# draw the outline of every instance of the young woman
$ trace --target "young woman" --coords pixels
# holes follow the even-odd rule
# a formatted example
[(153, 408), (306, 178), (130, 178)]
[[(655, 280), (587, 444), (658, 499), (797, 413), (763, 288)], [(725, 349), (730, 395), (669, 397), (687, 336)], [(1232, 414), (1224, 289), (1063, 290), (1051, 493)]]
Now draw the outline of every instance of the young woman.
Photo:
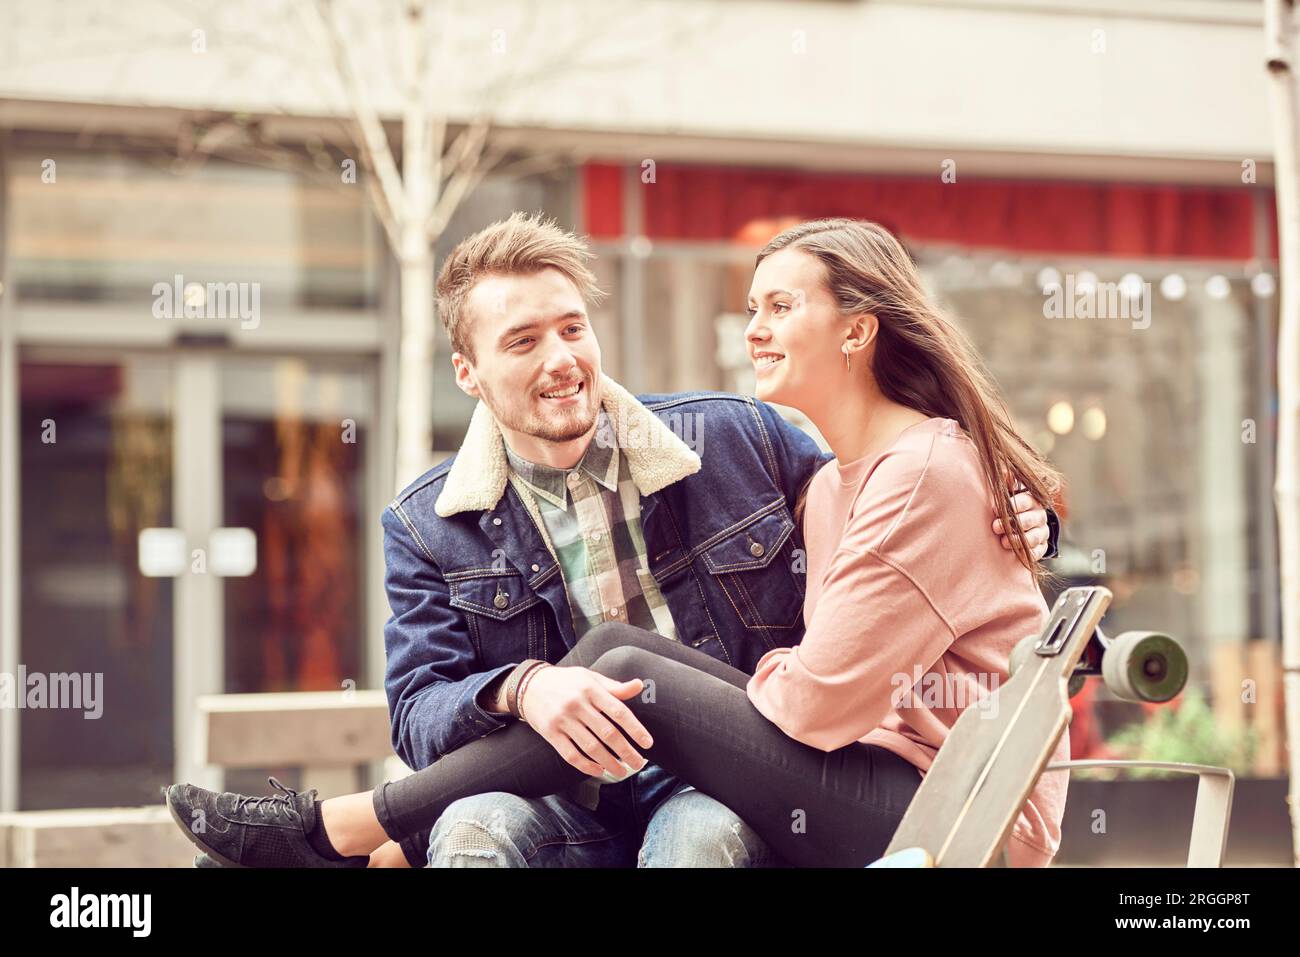
[[(808, 553), (803, 643), (766, 653), (752, 677), (693, 649), (626, 625), (604, 624), (585, 635), (557, 666), (582, 666), (623, 684), (600, 737), (613, 755), (641, 753), (650, 760), (734, 810), (786, 861), (797, 866), (864, 866), (881, 855), (952, 724), (965, 707), (1006, 678), (1009, 653), (1019, 639), (1039, 631), (1047, 611), (1006, 480), (1009, 474), (1038, 502), (1051, 502), (1060, 482), (1055, 472), (1017, 435), (1007, 410), (964, 336), (930, 304), (909, 256), (892, 234), (874, 223), (837, 219), (804, 223), (777, 236), (759, 254), (751, 289), (746, 336), (757, 374), (757, 398), (803, 410), (829, 443), (836, 457), (812, 478), (798, 509)], [(430, 826), (458, 798), (497, 790), (535, 798), (569, 789), (584, 776), (526, 723), (528, 688), (522, 683), (521, 720), (445, 755), (432, 766), (372, 791), (319, 802), (291, 791), (261, 799), (209, 792), (186, 785), (167, 789), (172, 812), (209, 854), (226, 864), (272, 867), (289, 861), (363, 867), (374, 849)], [(1008, 849), (1012, 865), (1046, 866), (1056, 851), (1065, 795), (1063, 774), (1044, 774), (1018, 819)], [(990, 508), (1010, 532), (1010, 551), (986, 530)], [(200, 812), (231, 827), (196, 833), (188, 825)], [(1065, 734), (1053, 760), (1069, 757)]]

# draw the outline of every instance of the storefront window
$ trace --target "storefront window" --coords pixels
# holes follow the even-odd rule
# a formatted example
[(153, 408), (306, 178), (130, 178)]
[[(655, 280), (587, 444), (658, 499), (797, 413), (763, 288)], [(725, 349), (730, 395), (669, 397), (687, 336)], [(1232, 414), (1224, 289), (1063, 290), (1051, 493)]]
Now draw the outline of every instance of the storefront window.
[(173, 581), (165, 577), (143, 577), (137, 570), (137, 541), (142, 530), (173, 524), (172, 423), (176, 399), (171, 366), (155, 357), (131, 356), (118, 361), (78, 362), (23, 361), (19, 368), (20, 476), (21, 695), (36, 706), (19, 710), (21, 810), (149, 804), (173, 774)]
[(25, 144), (8, 154), (10, 262), (17, 297), (25, 301), (76, 301), (152, 305), (154, 284), (183, 276), (182, 283), (257, 283), (261, 309), (363, 310), (376, 306), (383, 238), (373, 224), (363, 186), (343, 183), (339, 177), (242, 165), (211, 159), (201, 165), (181, 165), (163, 152), (84, 152), (59, 141)]
[[(1208, 666), (1212, 643), (1256, 637), (1261, 623), (1250, 585), (1259, 572), (1251, 531), (1258, 505), (1254, 492), (1262, 449), (1268, 440), (1255, 389), (1263, 370), (1256, 367), (1255, 299), (1240, 270), (1159, 267), (1137, 263), (1040, 262), (953, 255), (922, 255), (928, 285), (965, 330), (1001, 388), (1024, 436), (1062, 471), (1067, 484), (1059, 507), (1065, 521), (1065, 549), (1055, 568), (1067, 583), (1094, 582), (1108, 586), (1116, 596), (1106, 625), (1111, 632), (1133, 629), (1166, 630), (1183, 641), (1196, 669)], [(1093, 317), (1045, 294), (1040, 285), (1073, 291), (1076, 304), (1091, 284), (1099, 304), (1112, 288), (1131, 287), (1136, 294), (1130, 304)]]

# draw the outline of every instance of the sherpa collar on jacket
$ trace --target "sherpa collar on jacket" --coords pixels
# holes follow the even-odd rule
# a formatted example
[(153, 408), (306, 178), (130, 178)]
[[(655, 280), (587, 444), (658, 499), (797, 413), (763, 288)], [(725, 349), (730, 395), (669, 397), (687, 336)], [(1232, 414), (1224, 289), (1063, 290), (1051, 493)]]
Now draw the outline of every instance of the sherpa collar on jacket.
[[(630, 393), (606, 375), (602, 375), (602, 404), (613, 432), (613, 438), (627, 458), (631, 477), (642, 496), (650, 495), (699, 470), (701, 466), (699, 456), (656, 416)], [(497, 422), (484, 402), (480, 400), (475, 409), (464, 440), (435, 504), (435, 512), (443, 518), (465, 511), (493, 509), (498, 504), (512, 475), (507, 459), (504, 440)], [(521, 495), (531, 514), (536, 508), (531, 495)]]

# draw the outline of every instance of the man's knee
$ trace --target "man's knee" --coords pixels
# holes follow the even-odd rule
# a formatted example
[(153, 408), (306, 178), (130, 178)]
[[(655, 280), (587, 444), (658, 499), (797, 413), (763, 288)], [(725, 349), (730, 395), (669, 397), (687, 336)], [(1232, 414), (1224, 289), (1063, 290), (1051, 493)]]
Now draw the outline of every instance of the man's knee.
[(429, 867), (524, 867), (528, 864), (525, 855), (527, 840), (526, 836), (533, 812), (527, 801), (512, 794), (494, 792), (464, 798), (452, 803), (440, 817), (431, 832), (428, 853)]
[(691, 788), (675, 795), (663, 803), (652, 818), (638, 860), (639, 867), (754, 867), (773, 866), (779, 862), (773, 850), (755, 831), (730, 809), (710, 796)]

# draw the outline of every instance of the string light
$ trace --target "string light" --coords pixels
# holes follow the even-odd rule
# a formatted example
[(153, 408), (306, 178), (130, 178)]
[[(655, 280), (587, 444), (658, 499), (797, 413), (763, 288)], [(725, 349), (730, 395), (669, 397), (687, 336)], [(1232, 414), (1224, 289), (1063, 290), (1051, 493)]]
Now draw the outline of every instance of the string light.
[(1126, 297), (1130, 299), (1138, 299), (1142, 294), (1144, 286), (1143, 278), (1137, 273), (1130, 272), (1124, 275), (1118, 284), (1120, 292)]
[(1072, 431), (1074, 424), (1074, 409), (1070, 402), (1063, 400), (1057, 402), (1050, 407), (1047, 414), (1048, 427), (1058, 435), (1065, 435)]
[(1093, 406), (1083, 412), (1080, 423), (1081, 431), (1088, 440), (1098, 441), (1104, 437), (1107, 425), (1106, 415), (1103, 409), (1098, 406)]
[(1259, 298), (1271, 298), (1276, 291), (1276, 279), (1271, 273), (1261, 272), (1252, 277), (1250, 283), (1252, 292)]
[(1160, 285), (1160, 291), (1163, 297), (1172, 301), (1178, 301), (1184, 298), (1187, 290), (1186, 280), (1179, 274), (1171, 273), (1162, 279)]

